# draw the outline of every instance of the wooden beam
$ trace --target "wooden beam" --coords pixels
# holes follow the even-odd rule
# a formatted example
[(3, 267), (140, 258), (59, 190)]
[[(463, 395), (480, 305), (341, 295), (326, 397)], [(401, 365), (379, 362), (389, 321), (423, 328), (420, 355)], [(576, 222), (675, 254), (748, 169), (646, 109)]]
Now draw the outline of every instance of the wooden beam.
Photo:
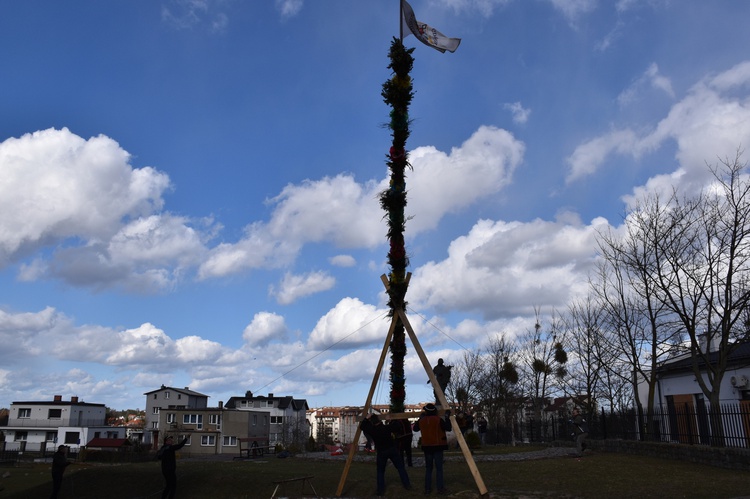
[[(368, 413), (371, 407), (372, 400), (382, 369), (397, 322), (397, 318), (394, 314), (391, 321), (391, 324), (382, 349), (378, 364), (376, 368), (366, 402), (363, 411), (364, 415)], [(351, 464), (358, 448), (358, 444), (361, 432), (358, 424), (353, 441), (351, 444), (344, 469), (336, 493), (337, 497), (341, 496)]]
[[(408, 333), (414, 347), (432, 383), (434, 389), (443, 408), (449, 408), (448, 404), (444, 394), (439, 385), (430, 365), (429, 361), (421, 347), (420, 343), (409, 322), (403, 309), (399, 309), (397, 312)], [(470, 450), (463, 437), (456, 419), (455, 415), (451, 414), (450, 419), (454, 433), (479, 490), (481, 496), (488, 495), (488, 491), (479, 472)]]

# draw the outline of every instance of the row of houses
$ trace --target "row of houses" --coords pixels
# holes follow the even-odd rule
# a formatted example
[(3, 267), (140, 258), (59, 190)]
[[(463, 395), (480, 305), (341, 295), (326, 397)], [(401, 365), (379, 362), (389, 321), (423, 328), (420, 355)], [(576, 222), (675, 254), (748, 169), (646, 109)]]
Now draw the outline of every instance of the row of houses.
[[(252, 439), (271, 447), (278, 445), (304, 447), (311, 436), (319, 443), (352, 443), (363, 414), (363, 407), (350, 406), (310, 409), (306, 400), (272, 394), (256, 396), (250, 391), (241, 396), (233, 396), (225, 403), (209, 406), (209, 396), (189, 389), (163, 386), (146, 393), (146, 417), (143, 429), (107, 424), (106, 405), (98, 403), (87, 403), (73, 396), (66, 400), (58, 394), (50, 401), (20, 401), (11, 403), (7, 426), (1, 427), (2, 441), (0, 447), (10, 450), (46, 451), (63, 443), (75, 449), (101, 440), (139, 442), (148, 447), (157, 447), (167, 434), (189, 438), (184, 452), (199, 454), (239, 453), (242, 439)], [(659, 440), (691, 443), (709, 442), (713, 432), (711, 419), (706, 416), (711, 409), (698, 385), (693, 369), (693, 360), (689, 355), (670, 359), (659, 367), (657, 373), (657, 407), (665, 409), (657, 412)], [(750, 447), (750, 341), (739, 346), (732, 354), (721, 389), (721, 398), (725, 410), (736, 411), (738, 423), (732, 425), (733, 438), (728, 444)], [(575, 405), (581, 405), (582, 397), (567, 397), (545, 401), (542, 417), (564, 416)], [(516, 420), (521, 423), (536, 416), (525, 408)], [(406, 412), (413, 412), (415, 420), (424, 404), (407, 405)], [(379, 414), (388, 413), (388, 406), (372, 407)], [(523, 424), (519, 424), (521, 441), (527, 439)], [(637, 395), (645, 403), (645, 391), (640, 388)], [(364, 445), (363, 436), (357, 444)]]
[(183, 452), (191, 454), (209, 454), (240, 453), (241, 439), (252, 439), (265, 446), (273, 447), (279, 444), (285, 446), (304, 445), (311, 432), (306, 418), (308, 407), (306, 400), (287, 396), (277, 397), (270, 393), (266, 396), (255, 396), (249, 391), (243, 396), (231, 397), (224, 405), (221, 401), (215, 406), (208, 406), (209, 396), (189, 389), (164, 386), (146, 393), (146, 417), (143, 429), (124, 426), (108, 425), (105, 404), (84, 402), (75, 397), (65, 400), (58, 394), (50, 401), (14, 401), (10, 407), (7, 426), (1, 428), (3, 436), (2, 449), (23, 452), (49, 452), (62, 443), (75, 451), (83, 446), (110, 447), (116, 442), (125, 445), (135, 441), (149, 448), (157, 448), (167, 434), (188, 440)]
[[(317, 408), (309, 410), (307, 416), (310, 426), (310, 434), (318, 444), (349, 444), (354, 442), (358, 426), (364, 415), (364, 406), (344, 406), (342, 407), (329, 407)], [(412, 422), (417, 420), (426, 402), (418, 404), (405, 404), (405, 413), (413, 413), (413, 418), (409, 418)], [(390, 410), (389, 405), (371, 405), (371, 412), (380, 415), (386, 415)], [(363, 446), (367, 443), (364, 435), (360, 435), (358, 445)], [(415, 437), (413, 445), (418, 441)]]
[(146, 426), (144, 430), (144, 444), (155, 447), (168, 435), (189, 439), (183, 451), (193, 454), (214, 454), (239, 453), (242, 443), (241, 439), (252, 439), (261, 446), (303, 447), (311, 433), (306, 417), (308, 406), (305, 399), (297, 399), (291, 396), (276, 396), (272, 393), (256, 396), (249, 390), (242, 396), (233, 396), (225, 404), (220, 401), (216, 406), (209, 406), (207, 395), (185, 388), (162, 386), (158, 389), (146, 393)]

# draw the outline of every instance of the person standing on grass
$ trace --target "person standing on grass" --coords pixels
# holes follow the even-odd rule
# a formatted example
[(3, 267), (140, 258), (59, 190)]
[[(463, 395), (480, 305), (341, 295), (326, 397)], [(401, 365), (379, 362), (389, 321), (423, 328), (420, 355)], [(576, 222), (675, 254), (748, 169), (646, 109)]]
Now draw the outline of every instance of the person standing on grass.
[(51, 499), (55, 499), (57, 498), (62, 484), (64, 471), (71, 463), (67, 460), (65, 451), (66, 449), (65, 445), (60, 445), (57, 450), (53, 455), (52, 466), (51, 470), (53, 485), (53, 490), (51, 495)]
[(488, 423), (487, 422), (483, 415), (480, 415), (477, 423), (477, 427), (480, 439), (481, 445), (485, 445), (486, 436)]
[(414, 424), (413, 429), (421, 432), (421, 447), (424, 453), (426, 469), (425, 474), (425, 494), (430, 494), (432, 489), (432, 471), (434, 466), (436, 473), (436, 483), (438, 494), (446, 494), (443, 472), (444, 451), (448, 449), (446, 431), (451, 430), (450, 411), (445, 411), (445, 417), (441, 418), (438, 414), (437, 408), (434, 404), (430, 403), (424, 406), (423, 411), (418, 421)]
[(412, 456), (412, 449), (413, 433), (411, 424), (408, 419), (397, 420), (399, 431), (396, 436), (398, 448), (402, 458), (408, 467), (413, 467)]
[(586, 420), (581, 415), (579, 410), (576, 406), (572, 412), (572, 416), (569, 422), (573, 429), (572, 437), (575, 438), (577, 455), (582, 457), (583, 452), (586, 448), (586, 440), (588, 436), (589, 429)]
[(166, 482), (165, 488), (162, 494), (162, 499), (174, 499), (176, 492), (177, 479), (176, 472), (176, 452), (184, 446), (188, 440), (187, 436), (179, 443), (174, 446), (174, 439), (171, 435), (164, 438), (164, 444), (157, 453), (157, 459), (161, 460), (161, 469)]
[(384, 494), (385, 490), (385, 470), (389, 458), (398, 471), (403, 487), (407, 490), (411, 489), (410, 481), (404, 465), (403, 460), (394, 439), (394, 434), (398, 434), (399, 430), (394, 421), (386, 425), (382, 423), (377, 415), (373, 414), (368, 418), (366, 417), (360, 422), (360, 427), (363, 432), (373, 440), (376, 451), (376, 479), (377, 495), (380, 496)]

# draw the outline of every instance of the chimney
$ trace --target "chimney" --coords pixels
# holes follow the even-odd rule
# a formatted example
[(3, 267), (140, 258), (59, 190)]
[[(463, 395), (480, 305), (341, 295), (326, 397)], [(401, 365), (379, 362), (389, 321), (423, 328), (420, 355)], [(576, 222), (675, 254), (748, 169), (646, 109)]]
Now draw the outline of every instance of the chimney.
[(54, 402), (61, 402), (62, 400), (62, 396), (60, 395), (54, 395)]
[(186, 390), (189, 390), (189, 387), (187, 386), (183, 388)]
[(252, 391), (248, 391), (250, 390), (246, 391), (246, 395), (245, 393), (246, 398), (253, 398), (253, 394)]
[(223, 409), (223, 401), (218, 401), (218, 407), (219, 409)]
[(78, 403), (78, 397), (76, 396), (72, 396), (71, 399), (71, 403)]
[(719, 350), (720, 346), (720, 341), (721, 339), (720, 334), (716, 333), (712, 334), (706, 331), (698, 335), (699, 342), (699, 347), (702, 351), (706, 353), (715, 352)]
[(271, 398), (273, 398), (273, 393), (269, 393), (268, 396), (269, 400)]

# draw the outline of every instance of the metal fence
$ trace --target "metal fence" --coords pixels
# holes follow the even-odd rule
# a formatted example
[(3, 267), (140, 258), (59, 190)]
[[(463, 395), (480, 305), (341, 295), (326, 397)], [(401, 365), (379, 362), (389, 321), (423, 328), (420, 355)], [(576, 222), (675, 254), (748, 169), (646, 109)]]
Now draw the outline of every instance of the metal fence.
[[(620, 439), (682, 443), (690, 445), (704, 445), (720, 447), (750, 448), (750, 401), (741, 401), (737, 403), (726, 403), (713, 408), (705, 404), (671, 404), (655, 408), (650, 425), (646, 420), (646, 410), (640, 419), (635, 409), (617, 412), (601, 411), (588, 416), (589, 438), (596, 439)], [(565, 416), (553, 415), (539, 420), (529, 419), (513, 427), (513, 436), (516, 441), (539, 443), (570, 439), (573, 429)], [(492, 440), (502, 443), (510, 438), (510, 430), (501, 428), (489, 436)]]

